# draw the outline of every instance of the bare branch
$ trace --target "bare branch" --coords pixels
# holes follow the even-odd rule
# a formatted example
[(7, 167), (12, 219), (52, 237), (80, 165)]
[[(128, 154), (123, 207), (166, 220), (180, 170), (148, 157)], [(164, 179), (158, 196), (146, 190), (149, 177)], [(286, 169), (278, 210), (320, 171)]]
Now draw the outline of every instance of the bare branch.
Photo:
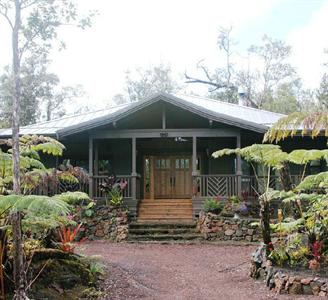
[(204, 80), (197, 78), (191, 77), (185, 72), (186, 83), (197, 83), (206, 84), (215, 87), (215, 90), (223, 88), (227, 88), (229, 87), (224, 84), (221, 84), (213, 82), (209, 80)]
[(8, 15), (8, 7), (1, 3), (0, 4), (0, 14), (6, 19), (12, 30), (14, 29), (14, 26)]

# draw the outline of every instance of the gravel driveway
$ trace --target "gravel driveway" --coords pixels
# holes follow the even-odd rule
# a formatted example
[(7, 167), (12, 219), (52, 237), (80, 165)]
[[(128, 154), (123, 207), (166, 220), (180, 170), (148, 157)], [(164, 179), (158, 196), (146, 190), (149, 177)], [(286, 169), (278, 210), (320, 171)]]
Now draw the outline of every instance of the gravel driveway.
[[(249, 300), (274, 299), (296, 299), (296, 297), (276, 295), (265, 288), (264, 284), (254, 281), (248, 277), (250, 255), (254, 248), (249, 246), (221, 246), (204, 244), (184, 245), (134, 244), (115, 244), (102, 241), (96, 241), (80, 245), (80, 252), (89, 255), (100, 255), (108, 268), (109, 274), (105, 282), (107, 295), (102, 299), (177, 299), (181, 300), (224, 299), (245, 299)], [(297, 299), (309, 299), (314, 297), (297, 297)]]

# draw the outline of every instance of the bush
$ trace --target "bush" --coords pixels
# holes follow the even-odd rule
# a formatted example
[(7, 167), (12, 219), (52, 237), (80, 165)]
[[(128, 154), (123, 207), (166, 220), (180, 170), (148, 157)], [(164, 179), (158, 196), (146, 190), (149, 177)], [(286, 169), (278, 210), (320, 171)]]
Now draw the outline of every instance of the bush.
[(206, 199), (203, 205), (203, 209), (205, 213), (211, 212), (212, 213), (218, 214), (222, 211), (223, 207), (223, 203), (218, 201), (214, 199)]

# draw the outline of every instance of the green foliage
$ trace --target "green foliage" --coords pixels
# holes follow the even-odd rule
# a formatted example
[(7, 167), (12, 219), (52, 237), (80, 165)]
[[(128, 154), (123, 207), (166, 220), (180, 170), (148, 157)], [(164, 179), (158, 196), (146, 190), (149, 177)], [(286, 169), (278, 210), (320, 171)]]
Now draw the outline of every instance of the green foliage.
[(319, 160), (323, 158), (327, 155), (327, 150), (319, 150), (313, 149), (315, 150), (311, 150), (297, 149), (299, 150), (295, 150), (288, 154), (288, 161), (295, 164), (302, 165), (309, 163), (309, 162)]
[(309, 134), (313, 137), (317, 136), (323, 131), (326, 137), (328, 134), (328, 113), (325, 111), (321, 111), (319, 112), (310, 112), (312, 113), (304, 112), (294, 112), (289, 115), (278, 120), (267, 132), (264, 137), (264, 142), (278, 142), (290, 136), (292, 137), (301, 131), (302, 136)]
[(240, 148), (234, 149), (223, 149), (215, 152), (211, 155), (215, 158), (221, 157), (225, 155), (229, 155), (234, 154), (239, 155), (248, 162), (262, 164), (266, 166), (273, 167), (278, 169), (282, 167), (282, 163), (288, 159), (288, 154), (282, 151), (278, 145), (264, 144), (254, 144), (251, 146), (246, 147), (239, 149)]
[(11, 211), (18, 210), (22, 211), (24, 215), (23, 222), (23, 229), (37, 235), (39, 237), (46, 233), (50, 229), (55, 228), (64, 224), (68, 224), (73, 223), (68, 218), (72, 208), (70, 205), (56, 197), (39, 196), (29, 195), (31, 196), (13, 195), (9, 195), (5, 196), (0, 196), (0, 211), (5, 211), (8, 215)]
[(291, 222), (287, 222), (287, 221), (275, 224), (271, 224), (270, 227), (273, 232), (277, 232), (281, 234), (286, 234), (295, 232), (301, 227), (299, 226), (304, 226), (305, 222), (306, 221), (302, 218), (299, 219), (290, 221)]
[(66, 192), (55, 196), (56, 198), (61, 200), (71, 205), (79, 205), (85, 203), (89, 203), (91, 200), (89, 196), (86, 193), (77, 191), (75, 192)]
[(105, 272), (104, 265), (99, 262), (93, 261), (90, 264), (90, 272), (95, 275), (105, 275)]
[(304, 179), (296, 188), (296, 190), (301, 191), (310, 191), (322, 189), (327, 189), (328, 187), (328, 172), (322, 172), (315, 175), (310, 175), (304, 178)]
[[(58, 156), (62, 155), (63, 151), (66, 148), (59, 142), (52, 138), (42, 136), (30, 135), (24, 135), (19, 139), (21, 152), (20, 161), (21, 181), (22, 193), (28, 193), (40, 184), (45, 178), (49, 178), (53, 175), (51, 170), (47, 170), (46, 168), (40, 160), (39, 152), (41, 152), (52, 155)], [(12, 139), (8, 139), (6, 140), (0, 140), (0, 144), (4, 145), (9, 148), (7, 152), (3, 152), (0, 148), (0, 194), (10, 193), (9, 189), (12, 182), (13, 168), (12, 161)], [(63, 179), (76, 183), (78, 182), (75, 177), (64, 174)]]
[(215, 199), (206, 199), (203, 204), (203, 209), (205, 213), (211, 212), (212, 213), (218, 214), (222, 211), (223, 207), (224, 206), (222, 202), (218, 201)]
[(269, 253), (268, 258), (274, 262), (279, 266), (281, 267), (284, 266), (289, 259), (288, 255), (286, 251), (286, 247), (283, 245), (279, 245), (279, 246), (272, 250), (270, 254)]

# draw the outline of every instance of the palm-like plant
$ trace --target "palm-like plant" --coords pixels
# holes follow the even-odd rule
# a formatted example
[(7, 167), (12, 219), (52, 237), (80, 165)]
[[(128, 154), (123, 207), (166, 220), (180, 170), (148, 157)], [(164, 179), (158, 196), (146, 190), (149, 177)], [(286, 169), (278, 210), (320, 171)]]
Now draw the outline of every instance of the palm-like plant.
[[(22, 185), (22, 192), (25, 193), (40, 182), (44, 176), (49, 175), (49, 172), (40, 160), (39, 152), (55, 156), (61, 156), (65, 147), (59, 142), (53, 138), (33, 135), (25, 135), (20, 138), (20, 147), (21, 151), (20, 158), (20, 173)], [(12, 147), (13, 143), (11, 139), (7, 139), (5, 140), (0, 140), (0, 145), (4, 149), (8, 149), (5, 151), (0, 149), (0, 195), (8, 192), (7, 188), (10, 186), (13, 180), (13, 170)]]
[(267, 132), (264, 137), (264, 142), (278, 142), (288, 137), (292, 137), (299, 133), (303, 136), (305, 135), (309, 135), (312, 137), (316, 137), (322, 133), (328, 138), (328, 114), (327, 110), (322, 112), (314, 112), (310, 113), (304, 112), (296, 112), (282, 118), (270, 128)]
[(280, 171), (284, 169), (286, 164), (290, 162), (299, 165), (304, 165), (304, 169), (302, 173), (302, 180), (305, 174), (305, 169), (308, 163), (313, 160), (324, 159), (328, 160), (328, 150), (295, 150), (289, 154), (281, 150), (280, 146), (268, 144), (255, 144), (249, 147), (233, 149), (223, 149), (215, 152), (211, 155), (215, 158), (233, 154), (239, 155), (251, 165), (258, 182), (259, 180), (258, 170), (256, 165), (262, 169), (262, 174), (267, 173), (266, 179), (265, 190), (256, 191), (259, 197), (261, 225), (263, 240), (266, 245), (268, 250), (271, 242), (270, 227), (270, 202), (274, 199), (278, 197), (279, 192), (272, 190), (269, 185), (270, 181), (271, 171), (276, 170)]

